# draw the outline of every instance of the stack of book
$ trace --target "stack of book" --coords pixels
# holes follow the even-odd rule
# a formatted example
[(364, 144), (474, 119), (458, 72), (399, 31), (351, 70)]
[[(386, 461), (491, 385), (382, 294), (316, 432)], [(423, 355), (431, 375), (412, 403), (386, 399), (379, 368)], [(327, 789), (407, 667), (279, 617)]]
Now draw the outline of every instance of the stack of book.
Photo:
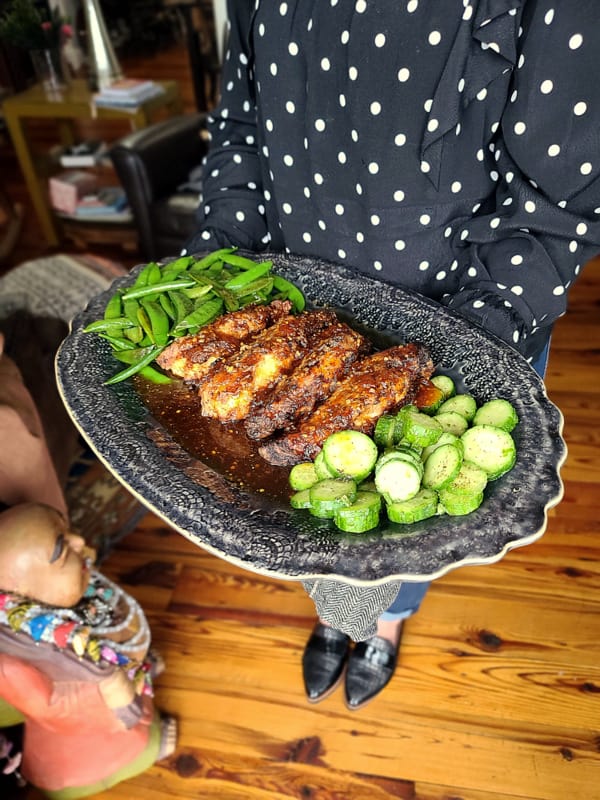
[(67, 168), (76, 167), (91, 167), (96, 166), (107, 152), (108, 148), (106, 142), (98, 140), (91, 140), (78, 143), (64, 149), (60, 154), (59, 159), (62, 166)]
[(95, 105), (99, 107), (136, 108), (143, 102), (164, 92), (163, 87), (152, 80), (147, 80), (131, 78), (124, 78), (114, 82), (100, 92), (94, 95)]
[(78, 202), (73, 216), (77, 219), (101, 222), (119, 222), (128, 221), (132, 219), (125, 192), (121, 187), (109, 186), (98, 188), (94, 193), (85, 195)]

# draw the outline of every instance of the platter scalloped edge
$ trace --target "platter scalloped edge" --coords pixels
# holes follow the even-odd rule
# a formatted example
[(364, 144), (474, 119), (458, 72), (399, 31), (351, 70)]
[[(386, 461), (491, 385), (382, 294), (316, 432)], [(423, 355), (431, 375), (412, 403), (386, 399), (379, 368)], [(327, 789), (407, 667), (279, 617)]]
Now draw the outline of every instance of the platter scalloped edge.
[(489, 485), (483, 505), (467, 517), (440, 516), (409, 526), (386, 523), (371, 533), (356, 536), (336, 532), (331, 524), (269, 502), (268, 496), (244, 493), (175, 443), (150, 415), (130, 381), (106, 387), (103, 382), (116, 371), (109, 344), (82, 331), (86, 324), (102, 316), (108, 298), (118, 286), (131, 284), (143, 264), (93, 299), (72, 321), (70, 333), (60, 347), (56, 361), (57, 385), (71, 418), (98, 457), (139, 501), (183, 536), (217, 556), (253, 572), (289, 580), (334, 579), (356, 585), (376, 585), (394, 580), (429, 581), (461, 566), (495, 563), (512, 549), (535, 542), (546, 530), (548, 511), (559, 503), (564, 493), (560, 470), (566, 458), (562, 413), (549, 399), (542, 380), (518, 353), (461, 316), (417, 294), (320, 260), (263, 253), (260, 258), (273, 258), (275, 272), (295, 282), (314, 306), (329, 306), (366, 327), (403, 341), (419, 341), (428, 345), (437, 369), (454, 375), (480, 402), (500, 396), (513, 403), (521, 420), (514, 433), (517, 444), (517, 463), (511, 472)]

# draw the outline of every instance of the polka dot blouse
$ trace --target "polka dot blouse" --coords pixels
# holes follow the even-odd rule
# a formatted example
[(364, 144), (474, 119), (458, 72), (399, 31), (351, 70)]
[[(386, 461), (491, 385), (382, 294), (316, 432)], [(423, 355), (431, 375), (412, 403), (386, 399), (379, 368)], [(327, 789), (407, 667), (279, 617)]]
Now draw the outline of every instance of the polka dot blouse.
[(211, 148), (204, 167), (204, 215), (198, 235), (186, 246), (188, 252), (229, 244), (257, 251), (267, 249), (328, 259), (426, 294), (478, 322), (531, 358), (543, 348), (555, 320), (566, 311), (568, 290), (586, 262), (600, 250), (600, 3), (547, 0), (289, 0), (233, 0), (229, 4), (229, 37), (223, 72), (221, 101), (210, 117)]

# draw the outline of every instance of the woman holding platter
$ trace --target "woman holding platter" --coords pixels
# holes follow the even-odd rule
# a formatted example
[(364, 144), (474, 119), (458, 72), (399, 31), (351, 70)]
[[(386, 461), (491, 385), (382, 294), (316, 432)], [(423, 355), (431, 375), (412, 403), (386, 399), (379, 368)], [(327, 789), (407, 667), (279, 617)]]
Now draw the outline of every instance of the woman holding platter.
[[(211, 146), (203, 174), (204, 209), (198, 232), (183, 252), (191, 253), (234, 245), (250, 251), (272, 250), (335, 262), (422, 294), (469, 318), (520, 352), (543, 375), (552, 326), (567, 309), (568, 291), (586, 262), (600, 250), (600, 86), (596, 78), (600, 48), (600, 11), (595, 4), (544, 0), (465, 0), (461, 2), (346, 0), (282, 2), (244, 0), (229, 3), (229, 40), (223, 68), (221, 101), (210, 117)], [(346, 669), (346, 702), (351, 709), (361, 706), (382, 690), (394, 672), (403, 621), (417, 611), (429, 584), (404, 582), (358, 589), (335, 581), (305, 583), (321, 617), (306, 647), (303, 663), (308, 700), (315, 702), (330, 694)]]

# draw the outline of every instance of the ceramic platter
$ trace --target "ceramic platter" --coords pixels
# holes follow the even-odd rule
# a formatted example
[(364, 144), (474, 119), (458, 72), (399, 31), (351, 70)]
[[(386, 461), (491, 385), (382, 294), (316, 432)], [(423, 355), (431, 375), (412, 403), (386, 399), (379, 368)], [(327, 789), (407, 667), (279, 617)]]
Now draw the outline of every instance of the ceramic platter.
[[(513, 548), (534, 542), (544, 533), (548, 510), (562, 499), (562, 484), (559, 472), (566, 455), (560, 411), (549, 401), (542, 381), (520, 355), (463, 318), (418, 295), (321, 261), (261, 254), (274, 260), (275, 271), (297, 284), (314, 307), (333, 306), (345, 320), (370, 333), (383, 346), (405, 341), (422, 342), (429, 346), (437, 371), (453, 376), (461, 391), (470, 391), (479, 402), (502, 396), (515, 405), (521, 421), (514, 432), (519, 459), (511, 472), (487, 486), (484, 504), (468, 517), (438, 516), (407, 527), (387, 522), (365, 535), (340, 534), (330, 521), (317, 520), (304, 511), (291, 510), (285, 498), (275, 492), (268, 468), (262, 476), (260, 464), (241, 465), (242, 472), (253, 472), (252, 488), (233, 480), (201, 453), (193, 453), (152, 415), (132, 380), (108, 387), (102, 383), (119, 369), (108, 344), (97, 336), (81, 332), (85, 325), (103, 315), (105, 304), (115, 288), (132, 283), (141, 266), (115, 282), (108, 291), (92, 299), (87, 308), (75, 318), (57, 357), (57, 379), (63, 399), (72, 419), (103, 463), (143, 504), (188, 539), (220, 557), (252, 571), (288, 579), (334, 578), (358, 585), (382, 583), (392, 580), (424, 580), (439, 576), (456, 567), (495, 562)], [(222, 429), (211, 449), (232, 447)]]

